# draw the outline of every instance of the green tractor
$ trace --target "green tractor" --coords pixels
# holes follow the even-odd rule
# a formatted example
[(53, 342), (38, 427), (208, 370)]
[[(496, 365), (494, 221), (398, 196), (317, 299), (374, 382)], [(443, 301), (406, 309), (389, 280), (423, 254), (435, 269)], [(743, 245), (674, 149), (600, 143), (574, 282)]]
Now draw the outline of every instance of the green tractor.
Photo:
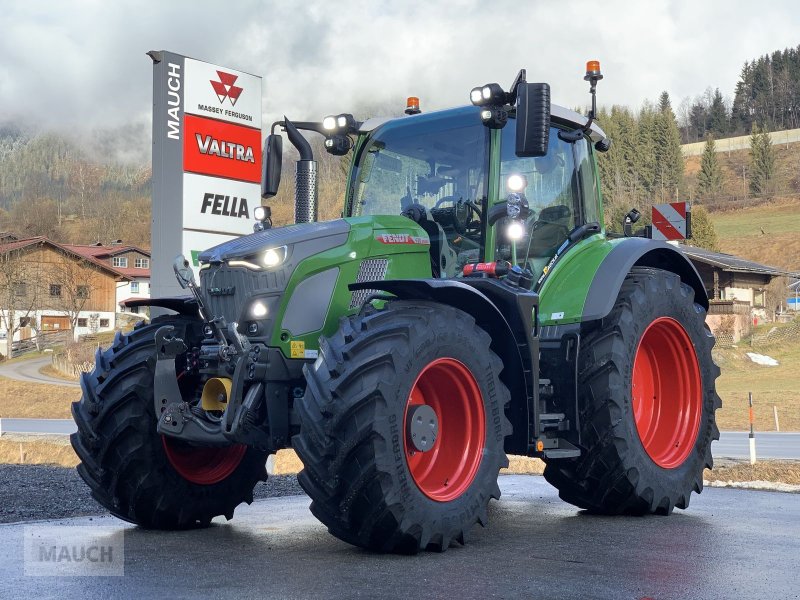
[[(252, 501), (254, 485), (265, 479), (268, 455), (291, 446), (305, 464), (298, 480), (312, 500), (311, 511), (338, 539), (376, 551), (410, 553), (462, 543), (475, 523), (486, 524), (488, 501), (499, 496), (498, 475), (511, 454), (543, 458), (546, 478), (567, 502), (593, 513), (643, 515), (687, 507), (692, 492), (701, 492), (703, 468), (712, 466), (711, 441), (718, 438), (713, 337), (704, 322), (708, 301), (700, 276), (677, 247), (630, 233), (631, 212), (623, 236), (606, 232), (595, 154), (611, 144), (593, 118), (599, 64), (589, 63), (586, 78), (591, 84), (592, 110), (588, 117), (551, 104), (548, 84), (528, 83), (522, 70), (508, 92), (495, 83), (471, 90), (472, 106), (422, 114), (411, 104), (405, 117), (359, 122), (345, 113), (319, 123), (279, 121), (265, 143), (264, 196), (275, 195), (280, 181), (281, 127), (300, 154), (296, 172), (296, 225), (272, 228), (264, 208), (256, 232), (202, 252), (199, 285), (181, 256), (173, 267), (189, 297), (141, 300), (167, 313), (116, 338), (111, 348), (97, 353), (95, 370), (81, 378), (83, 397), (72, 406), (78, 429), (71, 442), (82, 462), (77, 469), (97, 500), (115, 516), (147, 528), (176, 529), (207, 526), (219, 514), (231, 519), (238, 504)], [(301, 130), (323, 133), (327, 152), (352, 157), (342, 219), (321, 223), (316, 221), (316, 163)]]

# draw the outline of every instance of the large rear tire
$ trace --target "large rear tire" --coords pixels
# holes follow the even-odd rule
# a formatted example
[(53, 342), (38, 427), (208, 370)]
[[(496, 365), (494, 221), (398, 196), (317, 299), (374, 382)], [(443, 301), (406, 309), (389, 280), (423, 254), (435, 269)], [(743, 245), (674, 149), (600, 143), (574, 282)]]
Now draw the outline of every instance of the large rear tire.
[(547, 461), (544, 477), (558, 489), (562, 499), (579, 507), (601, 514), (670, 514), (675, 507), (687, 508), (692, 491), (701, 493), (703, 485), (703, 469), (712, 467), (711, 442), (719, 438), (714, 412), (722, 405), (714, 386), (719, 372), (710, 355), (715, 340), (705, 323), (705, 311), (694, 300), (694, 291), (675, 274), (656, 269), (636, 268), (626, 277), (612, 313), (593, 326), (581, 341), (579, 368), (580, 417), (583, 452), (579, 458)]
[[(209, 525), (214, 516), (223, 515), (230, 519), (239, 503), (252, 501), (252, 490), (258, 481), (266, 480), (266, 453), (242, 446), (219, 448), (193, 447), (157, 434), (153, 396), (153, 384), (155, 365), (155, 331), (163, 325), (174, 325), (177, 335), (185, 339), (199, 335), (200, 322), (195, 319), (176, 316), (156, 319), (150, 326), (139, 326), (129, 335), (118, 334), (111, 348), (97, 353), (95, 370), (81, 377), (82, 398), (72, 405), (72, 413), (79, 431), (71, 436), (71, 443), (81, 462), (76, 469), (89, 486), (95, 499), (117, 517), (147, 528), (162, 529), (182, 529)], [(190, 383), (181, 382), (185, 390)]]
[[(491, 338), (466, 312), (431, 302), (392, 301), (383, 309), (342, 320), (338, 333), (322, 340), (320, 355), (313, 367), (306, 367), (307, 390), (302, 402), (296, 404), (302, 426), (292, 444), (305, 465), (298, 481), (312, 499), (311, 511), (334, 535), (351, 544), (382, 552), (415, 553), (423, 549), (445, 551), (453, 540), (463, 544), (474, 523), (486, 524), (488, 500), (499, 497), (498, 471), (509, 464), (502, 445), (511, 428), (503, 412), (511, 396), (499, 377), (503, 362), (490, 349)], [(417, 430), (417, 439), (411, 425), (423, 413), (429, 417), (433, 411), (438, 421), (435, 442), (426, 438), (427, 431)]]

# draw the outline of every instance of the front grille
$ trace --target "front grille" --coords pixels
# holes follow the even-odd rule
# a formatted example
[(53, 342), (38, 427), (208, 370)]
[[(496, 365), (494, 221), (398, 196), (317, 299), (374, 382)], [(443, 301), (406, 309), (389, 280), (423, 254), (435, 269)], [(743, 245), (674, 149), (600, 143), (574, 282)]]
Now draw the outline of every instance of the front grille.
[[(371, 281), (381, 281), (385, 279), (388, 266), (388, 259), (368, 259), (361, 262), (358, 274), (356, 279), (356, 283)], [(351, 309), (360, 307), (368, 297), (378, 291), (373, 289), (364, 289), (351, 292), (351, 300), (350, 307)]]
[[(283, 268), (276, 271), (254, 271), (239, 267), (235, 268), (223, 265), (213, 265), (207, 269), (202, 270), (200, 279), (203, 296), (210, 317), (224, 317), (228, 323), (238, 321), (242, 310), (245, 299), (255, 292), (283, 291), (287, 284), (290, 273)], [(209, 295), (209, 288), (227, 289), (233, 288), (233, 295)]]

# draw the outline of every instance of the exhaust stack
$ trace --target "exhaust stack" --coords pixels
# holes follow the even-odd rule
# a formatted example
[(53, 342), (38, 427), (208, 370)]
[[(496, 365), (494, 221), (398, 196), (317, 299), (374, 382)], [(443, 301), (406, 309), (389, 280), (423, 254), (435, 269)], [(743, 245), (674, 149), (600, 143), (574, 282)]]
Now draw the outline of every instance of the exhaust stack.
[(317, 163), (313, 158), (313, 153), (310, 145), (288, 118), (284, 117), (285, 127), (289, 140), (299, 153), (300, 157), (296, 164), (295, 215), (295, 223), (305, 223), (317, 221), (318, 216)]

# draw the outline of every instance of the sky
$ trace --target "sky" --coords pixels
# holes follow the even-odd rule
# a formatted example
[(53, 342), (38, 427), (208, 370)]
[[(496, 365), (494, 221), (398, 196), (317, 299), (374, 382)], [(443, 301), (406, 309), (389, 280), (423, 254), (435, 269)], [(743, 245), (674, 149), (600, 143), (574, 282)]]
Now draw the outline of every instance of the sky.
[(731, 98), (743, 62), (780, 48), (800, 45), (800, 14), (793, 0), (758, 2), (735, 0), (614, 1), (550, 0), (358, 1), (253, 1), (103, 0), (35, 2), (0, 1), (0, 119), (98, 137), (98, 131), (121, 128), (138, 145), (151, 120), (152, 64), (145, 52), (162, 49), (263, 76), (265, 125), (285, 114), (296, 120), (318, 120), (327, 114), (403, 103), (406, 95), (420, 96), (423, 111), (467, 103), (470, 88), (494, 81), (508, 87), (520, 68), (527, 68), (528, 80), (550, 82), (554, 103), (572, 107), (588, 104), (588, 86), (582, 79), (586, 60), (600, 59), (605, 78), (597, 87), (600, 105), (624, 104), (635, 108), (667, 89), (676, 108), (683, 97), (700, 95), (709, 85)]

